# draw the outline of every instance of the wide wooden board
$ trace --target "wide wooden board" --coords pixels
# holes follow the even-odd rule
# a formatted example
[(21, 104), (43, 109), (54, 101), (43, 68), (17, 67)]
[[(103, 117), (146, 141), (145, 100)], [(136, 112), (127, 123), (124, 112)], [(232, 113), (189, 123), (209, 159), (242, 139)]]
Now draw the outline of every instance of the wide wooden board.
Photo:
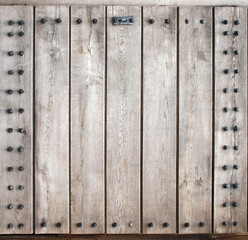
[[(105, 167), (104, 146), (104, 117), (105, 101), (104, 97), (105, 85), (105, 7), (72, 7), (71, 10), (71, 208), (71, 229), (72, 233), (105, 233), (105, 193), (104, 195), (105, 182), (104, 165)], [(98, 23), (93, 23), (95, 18)]]
[[(107, 187), (107, 233), (140, 233), (140, 148), (141, 98), (141, 11), (140, 7), (135, 7), (116, 6), (107, 8), (107, 140)], [(133, 26), (127, 25), (114, 26), (112, 17), (118, 17), (129, 16), (133, 16), (134, 20)], [(114, 227), (115, 223), (118, 226)]]
[[(69, 233), (69, 8), (65, 6), (40, 6), (35, 8), (35, 233)], [(61, 23), (56, 22), (57, 18), (61, 18)], [(44, 23), (40, 22), (43, 18), (47, 21)], [(47, 226), (40, 226), (43, 222)]]
[[(143, 10), (143, 233), (176, 233), (176, 148), (177, 102), (177, 41), (176, 37), (177, 33), (177, 22), (176, 18), (177, 10), (175, 7), (168, 7), (161, 6), (157, 7), (144, 7)], [(152, 18), (155, 22), (153, 24), (149, 23)]]
[[(181, 7), (179, 10), (179, 170), (178, 174), (179, 208), (179, 233), (211, 233), (212, 189), (212, 7)], [(201, 20), (206, 21), (201, 24)], [(200, 226), (201, 221), (204, 226)], [(187, 223), (191, 226), (186, 227)]]
[[(1, 56), (0, 61), (0, 100), (1, 104), (0, 111), (1, 115), (0, 126), (0, 214), (0, 234), (29, 234), (33, 232), (33, 144), (32, 140), (33, 130), (32, 122), (33, 116), (32, 112), (33, 86), (33, 7), (6, 7), (0, 6), (0, 52)], [(7, 113), (7, 109), (13, 109), (12, 115)], [(23, 76), (18, 73), (18, 70), (24, 70)], [(15, 71), (12, 75), (7, 74), (9, 70)], [(22, 31), (26, 34), (22, 37), (18, 35)], [(24, 90), (24, 94), (18, 94), (20, 89)], [(13, 148), (13, 152), (7, 152), (9, 147)], [(19, 51), (24, 51), (24, 56), (19, 55)], [(13, 186), (14, 190), (8, 190), (8, 186)], [(8, 23), (11, 19), (15, 23), (11, 25)], [(24, 26), (17, 23), (24, 20)], [(7, 36), (11, 31), (14, 35), (11, 37)], [(18, 151), (19, 147), (23, 147), (24, 151)], [(24, 109), (23, 113), (18, 112), (20, 108)], [(23, 128), (23, 133), (18, 130)], [(12, 204), (12, 209), (7, 208)], [(13, 227), (9, 228), (10, 223)], [(10, 95), (7, 91), (10, 91)]]
[[(215, 139), (214, 198), (214, 233), (238, 233), (247, 231), (247, 8), (239, 8), (231, 7), (229, 8), (216, 8), (215, 11)], [(238, 183), (238, 189), (235, 189), (232, 184)], [(230, 35), (223, 35), (224, 31), (229, 31)], [(241, 108), (238, 112), (234, 110), (235, 106)], [(228, 112), (222, 111), (225, 107), (229, 108)], [(229, 188), (223, 188), (223, 184), (228, 184)], [(234, 31), (239, 31), (240, 35), (236, 36)], [(229, 69), (229, 74), (224, 73), (225, 69)], [(235, 126), (239, 127), (240, 131), (235, 131)], [(239, 146), (239, 150), (235, 150), (233, 146)], [(236, 20), (240, 21), (239, 25), (234, 24)], [(237, 68), (240, 73), (234, 73)], [(228, 146), (227, 151), (222, 147)], [(228, 226), (223, 225), (224, 220)], [(229, 131), (224, 131), (226, 126)], [(234, 166), (239, 165), (238, 170)], [(235, 54), (237, 50), (240, 54)], [(239, 205), (235, 207), (235, 202)], [(224, 24), (225, 19), (228, 23)], [(226, 49), (229, 53), (225, 54)], [(236, 87), (239, 91), (235, 92)], [(227, 170), (223, 169), (227, 166)]]

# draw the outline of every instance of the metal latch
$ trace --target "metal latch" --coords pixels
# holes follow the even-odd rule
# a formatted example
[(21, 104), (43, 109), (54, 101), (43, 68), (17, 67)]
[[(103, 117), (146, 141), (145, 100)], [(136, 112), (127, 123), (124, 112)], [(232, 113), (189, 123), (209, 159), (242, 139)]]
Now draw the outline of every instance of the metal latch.
[(113, 17), (113, 24), (116, 25), (133, 25), (133, 16), (129, 16), (125, 17)]

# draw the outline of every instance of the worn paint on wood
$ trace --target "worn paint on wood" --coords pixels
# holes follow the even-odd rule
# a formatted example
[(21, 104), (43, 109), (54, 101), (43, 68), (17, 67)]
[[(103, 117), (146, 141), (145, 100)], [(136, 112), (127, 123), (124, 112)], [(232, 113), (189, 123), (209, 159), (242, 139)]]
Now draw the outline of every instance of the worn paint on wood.
[[(105, 222), (104, 189), (105, 185), (104, 170), (104, 113), (105, 99), (104, 100), (105, 73), (105, 7), (72, 7), (71, 10), (71, 103), (71, 203), (72, 207), (71, 216), (71, 225), (72, 233), (105, 233)], [(82, 19), (82, 23), (77, 23), (78, 19)], [(93, 23), (93, 19), (97, 19), (97, 23)], [(82, 227), (79, 227), (79, 223), (82, 223)]]
[[(215, 166), (214, 173), (215, 177), (214, 182), (214, 233), (235, 233), (247, 231), (247, 8), (216, 8), (215, 11)], [(238, 189), (231, 187), (234, 183), (238, 183)], [(240, 36), (233, 35), (235, 31), (240, 31)], [(223, 184), (231, 185), (228, 189), (223, 188)], [(230, 109), (228, 112), (222, 111), (226, 106)], [(224, 31), (229, 31), (230, 35), (223, 35)], [(234, 110), (235, 106), (241, 108), (238, 112)], [(230, 73), (225, 74), (224, 69), (229, 69)], [(235, 126), (239, 127), (240, 131), (234, 131)], [(233, 146), (239, 146), (239, 151), (235, 150)], [(223, 221), (227, 221), (227, 226), (223, 226)], [(234, 24), (236, 20), (240, 21), (239, 25)], [(224, 150), (224, 145), (228, 146), (228, 150)], [(228, 166), (227, 170), (223, 169), (224, 165)], [(224, 20), (228, 20), (228, 24), (223, 23)], [(239, 69), (239, 73), (235, 73), (235, 69)], [(224, 127), (228, 127), (228, 131), (224, 131)], [(239, 206), (234, 207), (235, 201)], [(234, 226), (235, 222), (238, 222), (238, 226)], [(222, 205), (227, 202), (226, 208)], [(234, 92), (237, 87), (239, 92)], [(229, 54), (223, 53), (228, 50)], [(238, 50), (239, 54), (234, 53)], [(235, 169), (236, 164), (239, 168)]]
[[(0, 130), (0, 207), (0, 234), (28, 234), (33, 232), (33, 171), (32, 134), (33, 136), (32, 121), (33, 69), (33, 7), (6, 7), (0, 6), (0, 47), (1, 51), (0, 66), (0, 99), (1, 105), (0, 109), (1, 113)], [(25, 25), (19, 25), (17, 22), (21, 20), (25, 21)], [(13, 109), (13, 114), (7, 114), (7, 109)], [(9, 146), (13, 147), (13, 151), (8, 153), (7, 149)], [(14, 36), (8, 38), (8, 32), (13, 32)], [(11, 76), (7, 73), (11, 69), (15, 72)], [(9, 26), (9, 20), (15, 21), (15, 24)], [(21, 37), (17, 34), (22, 31), (26, 34)], [(7, 190), (9, 185), (15, 188), (11, 191)], [(17, 151), (20, 146), (24, 148), (23, 152)], [(23, 75), (18, 74), (19, 69), (24, 71)], [(18, 51), (24, 51), (24, 55), (20, 56)], [(21, 89), (25, 90), (23, 94), (17, 93)], [(8, 55), (8, 51), (13, 51), (13, 56)], [(13, 204), (13, 209), (8, 209), (9, 204)], [(9, 223), (13, 223), (13, 228), (8, 228)], [(14, 129), (12, 133), (6, 131), (10, 128)], [(20, 108), (24, 109), (23, 113), (18, 112)], [(12, 94), (7, 93), (8, 90), (13, 90)], [(21, 166), (25, 169), (22, 171), (18, 170)], [(23, 190), (19, 190), (19, 186), (24, 186)], [(19, 224), (24, 224), (23, 228), (18, 227)], [(23, 133), (19, 132), (20, 128), (24, 129)], [(20, 203), (25, 207), (20, 209)], [(12, 171), (8, 171), (9, 167), (13, 168)]]
[[(140, 151), (141, 93), (141, 11), (140, 7), (129, 7), (119, 6), (117, 7), (108, 7), (107, 10), (107, 144), (107, 227), (107, 233), (140, 233)], [(114, 26), (111, 18), (115, 16), (134, 16), (134, 26), (123, 25), (121, 26)], [(117, 228), (111, 225), (117, 223)]]
[[(179, 233), (210, 233), (212, 221), (211, 218), (212, 205), (211, 201), (212, 195), (212, 115), (212, 7), (183, 7), (179, 9), (179, 184)], [(185, 227), (185, 223), (189, 223), (190, 227)], [(190, 21), (187, 25), (185, 21), (186, 18)], [(200, 224), (201, 221), (205, 224), (202, 228)], [(201, 20), (205, 20), (205, 24), (200, 23)]]
[[(176, 89), (177, 85), (177, 41), (176, 36), (177, 32), (176, 7), (144, 7), (143, 10), (143, 104), (143, 233), (176, 233), (176, 126), (177, 122), (176, 111), (177, 93)], [(148, 21), (153, 18), (155, 22), (152, 24)], [(153, 223), (153, 227), (148, 227), (148, 223)], [(165, 19), (170, 19), (169, 23), (165, 23)], [(165, 226), (166, 223), (170, 224)]]
[[(35, 233), (69, 233), (69, 8), (64, 6), (60, 7), (50, 6), (40, 6), (35, 9)], [(41, 23), (42, 18), (46, 19), (46, 24)], [(46, 227), (41, 227), (42, 222), (46, 222)], [(56, 22), (57, 18), (61, 18), (61, 23)], [(57, 223), (61, 223), (61, 227), (57, 227)]]

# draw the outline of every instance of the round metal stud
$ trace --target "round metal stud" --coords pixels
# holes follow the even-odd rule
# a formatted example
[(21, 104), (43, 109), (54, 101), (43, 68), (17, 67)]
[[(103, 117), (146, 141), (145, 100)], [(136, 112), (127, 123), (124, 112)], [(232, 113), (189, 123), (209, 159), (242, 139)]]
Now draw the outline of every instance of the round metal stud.
[(228, 24), (228, 20), (223, 20), (223, 24), (227, 25)]
[(8, 25), (13, 25), (15, 22), (12, 20), (11, 19), (8, 23), (10, 24)]
[(22, 37), (26, 34), (22, 31), (17, 34), (21, 37)]
[(82, 23), (82, 19), (80, 17), (78, 20), (77, 18), (77, 23), (80, 24)]
[(201, 24), (205, 24), (207, 22), (203, 19), (201, 19), (200, 22)]
[(116, 228), (118, 226), (116, 222), (114, 222), (113, 224), (112, 222), (112, 227)]
[(153, 24), (155, 21), (154, 19), (149, 19), (149, 23)]
[(62, 225), (59, 221), (56, 225), (56, 227), (60, 228)]
[(63, 19), (60, 18), (56, 19), (57, 24), (58, 23), (61, 23), (63, 21), (61, 20)]
[(24, 51), (19, 51), (19, 55), (22, 56), (24, 55)]
[(185, 19), (185, 23), (188, 24), (190, 23), (190, 20), (189, 19)]
[(168, 228), (169, 227), (169, 223), (167, 222), (166, 221), (163, 225), (163, 227)]
[(10, 204), (6, 207), (9, 209), (13, 209), (13, 205), (11, 204)]
[(14, 74), (14, 71), (13, 70), (9, 70), (8, 73), (10, 75)]
[(46, 19), (42, 18), (41, 21), (42, 24), (45, 24), (46, 23)]
[(23, 152), (24, 150), (25, 149), (21, 146), (19, 146), (18, 149), (19, 152)]
[(205, 223), (204, 222), (200, 222), (199, 225), (200, 227), (204, 227), (205, 225)]
[(240, 129), (238, 125), (235, 125), (233, 128), (234, 131), (239, 131)]
[(13, 128), (9, 128), (7, 129), (8, 133), (13, 133)]
[(224, 50), (224, 54), (227, 55), (230, 53), (229, 50)]
[(75, 225), (79, 228), (81, 228), (82, 227), (82, 223), (80, 222)]
[(44, 222), (42, 222), (41, 225), (42, 228), (45, 228), (46, 227), (46, 223)]
[(18, 22), (19, 25), (24, 25), (26, 23), (22, 20), (21, 20), (19, 21)]
[(154, 226), (152, 222), (151, 222), (149, 223), (148, 224), (149, 229), (150, 228)]
[(170, 19), (165, 19), (165, 23), (168, 24), (170, 23)]
[(233, 202), (232, 205), (232, 206), (236, 208), (237, 206), (238, 208), (238, 203), (237, 202)]
[(8, 190), (12, 191), (14, 188), (11, 184), (9, 187), (8, 185)]
[(25, 224), (22, 223), (18, 224), (18, 227), (21, 229), (25, 228), (24, 227), (24, 225)]
[(227, 74), (231, 71), (229, 69), (225, 69), (224, 72), (226, 74)]
[(25, 130), (23, 128), (19, 128), (18, 131), (20, 133), (25, 133)]
[(239, 91), (238, 87), (237, 89), (236, 87), (234, 90), (235, 93), (238, 93)]
[(224, 131), (228, 131), (230, 129), (226, 126), (224, 127), (223, 128)]
[(223, 184), (223, 188), (227, 189), (228, 187), (229, 189), (229, 184), (225, 184), (227, 183)]
[(187, 228), (190, 227), (190, 223), (187, 222), (183, 225)]
[(234, 150), (238, 151), (239, 150), (239, 146), (237, 145), (235, 145), (234, 148)]
[(17, 188), (19, 188), (19, 190), (24, 190), (24, 186), (21, 185)]
[(19, 169), (19, 171), (24, 171), (24, 168), (25, 167), (21, 166), (17, 169)]
[(227, 221), (223, 221), (222, 224), (223, 226), (227, 226), (228, 225)]
[(14, 36), (14, 33), (13, 32), (9, 32), (8, 35), (10, 37)]
[(234, 107), (233, 110), (237, 112), (241, 111), (240, 110), (240, 108), (238, 107)]
[(14, 54), (14, 52), (13, 51), (9, 51), (8, 54), (9, 56), (13, 56)]
[(228, 207), (228, 203), (224, 202), (226, 203), (223, 203), (223, 207)]
[(224, 150), (228, 150), (230, 148), (226, 145), (224, 145), (223, 148)]
[(223, 91), (224, 93), (228, 93), (229, 91), (229, 89), (228, 88), (224, 88)]
[(92, 21), (94, 24), (98, 23), (98, 20), (97, 19), (93, 19)]
[(234, 54), (237, 55), (241, 54), (240, 53), (239, 50), (234, 50)]
[(11, 223), (9, 223), (8, 226), (9, 229), (13, 228), (13, 224)]
[(23, 94), (24, 92), (24, 90), (23, 89), (19, 89), (18, 92), (19, 94)]
[(239, 169), (239, 165), (234, 164), (236, 165), (233, 166), (234, 169), (238, 170)]
[(227, 107), (223, 108), (224, 113), (225, 112), (228, 112), (230, 110), (228, 109), (230, 108)]
[(18, 111), (20, 112), (18, 113), (23, 113), (24, 111), (23, 107), (22, 109), (21, 107)]
[(234, 72), (236, 74), (238, 74), (239, 73), (239, 69), (235, 69)]
[(13, 147), (9, 146), (7, 149), (8, 152), (12, 152), (14, 150)]
[(234, 183), (233, 185), (232, 183), (232, 187), (235, 189), (238, 189), (239, 186), (238, 183)]
[(224, 170), (228, 170), (228, 165), (224, 165), (223, 168)]
[(14, 91), (10, 89), (8, 90), (7, 91), (8, 94), (13, 94)]
[(133, 227), (134, 225), (134, 223), (133, 222), (129, 222), (128, 225), (129, 227)]
[(92, 227), (95, 228), (97, 227), (97, 223), (95, 221), (93, 224), (92, 222)]
[(234, 34), (234, 35), (239, 36), (240, 34), (240, 32), (239, 31), (235, 31)]
[(227, 36), (228, 34), (229, 36), (229, 31), (224, 31), (223, 34)]
[(10, 172), (14, 171), (13, 170), (13, 167), (9, 167), (6, 169)]
[(19, 70), (18, 73), (19, 75), (23, 75), (24, 74), (24, 70)]
[(234, 222), (233, 223), (233, 224), (235, 227), (238, 226), (238, 222), (236, 221)]
[(24, 207), (24, 205), (23, 204), (19, 204), (18, 207), (18, 209), (23, 209)]
[(239, 25), (240, 23), (240, 21), (239, 20), (235, 20), (234, 23), (235, 25)]

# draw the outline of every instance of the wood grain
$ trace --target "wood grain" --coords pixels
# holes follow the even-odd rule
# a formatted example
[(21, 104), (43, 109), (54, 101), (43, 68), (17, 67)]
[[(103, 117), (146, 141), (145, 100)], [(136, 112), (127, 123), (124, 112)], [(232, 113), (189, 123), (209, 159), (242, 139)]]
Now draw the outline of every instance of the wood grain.
[[(176, 89), (177, 85), (177, 41), (176, 36), (177, 32), (176, 7), (165, 7), (161, 6), (157, 7), (143, 7), (143, 106), (143, 233), (176, 233), (176, 126), (177, 122), (176, 111), (177, 93)], [(155, 22), (152, 24), (148, 21), (153, 18)], [(170, 19), (170, 23), (165, 23), (165, 19)], [(148, 227), (148, 223), (153, 223), (153, 227)], [(166, 222), (170, 225), (167, 227), (163, 226)]]
[[(247, 8), (216, 8), (215, 11), (215, 163), (214, 208), (214, 233), (238, 233), (247, 231)], [(238, 182), (239, 186), (238, 190), (231, 187), (227, 189), (223, 189), (223, 184), (227, 184), (231, 185)], [(240, 131), (234, 132), (234, 126), (239, 125)], [(226, 114), (222, 109), (227, 106), (230, 110)], [(240, 31), (240, 36), (235, 36), (233, 31)], [(230, 74), (223, 73), (224, 69), (230, 69)], [(241, 148), (237, 151), (233, 150), (236, 144)], [(229, 31), (231, 35), (225, 36), (222, 32)], [(239, 107), (241, 111), (235, 112), (232, 108)], [(240, 25), (235, 25), (234, 21), (238, 19), (240, 21)], [(230, 22), (226, 25), (222, 23), (224, 19)], [(223, 149), (224, 145), (230, 146), (228, 150)], [(234, 202), (238, 202), (238, 207), (233, 207)], [(240, 54), (236, 55), (233, 51), (239, 50)], [(239, 69), (239, 74), (234, 73), (235, 69)], [(224, 131), (223, 127), (228, 127), (229, 131)], [(238, 93), (233, 92), (235, 88), (239, 89)], [(222, 169), (224, 165), (228, 166), (227, 170)], [(226, 221), (228, 225), (224, 226), (222, 221)], [(229, 54), (224, 54), (225, 49), (229, 51)], [(224, 202), (228, 204), (228, 207), (223, 207)], [(223, 91), (226, 87), (229, 91), (226, 93)], [(237, 220), (238, 226), (233, 225)], [(239, 169), (233, 168), (237, 164)]]
[[(181, 7), (179, 10), (179, 174), (179, 233), (210, 233), (212, 224), (211, 215), (212, 208), (211, 203), (212, 193), (212, 7)], [(206, 20), (205, 24), (200, 23), (201, 19)], [(200, 227), (200, 222), (205, 223), (204, 227)], [(185, 21), (185, 19), (190, 19), (189, 25)], [(185, 223), (189, 223), (190, 227), (185, 227)]]
[[(105, 7), (72, 7), (71, 10), (71, 103), (71, 203), (72, 207), (71, 216), (71, 225), (72, 233), (105, 233), (105, 223), (104, 218), (105, 214), (105, 197), (104, 193), (105, 183), (104, 165), (105, 160), (104, 155), (104, 111), (105, 101), (104, 97), (105, 83)], [(77, 19), (82, 19), (82, 24), (77, 23)], [(97, 19), (98, 23), (92, 23), (93, 19)], [(82, 223), (82, 227), (78, 227), (78, 223)], [(91, 226), (96, 223), (96, 227)]]
[[(0, 52), (1, 56), (0, 61), (0, 99), (1, 105), (0, 110), (1, 114), (0, 129), (0, 214), (0, 234), (27, 234), (33, 232), (33, 200), (33, 148), (32, 137), (33, 133), (32, 120), (33, 72), (33, 7), (7, 7), (0, 6)], [(7, 75), (10, 68), (14, 71), (14, 75)], [(17, 22), (21, 20), (25, 21), (25, 25), (19, 25)], [(21, 31), (25, 32), (25, 35), (21, 37), (17, 34)], [(7, 109), (14, 109), (12, 114), (7, 114)], [(14, 33), (14, 37), (8, 37), (9, 31)], [(13, 147), (13, 152), (7, 152), (9, 146)], [(11, 191), (7, 190), (11, 184), (15, 188)], [(18, 70), (25, 70), (23, 75), (18, 74)], [(8, 204), (13, 204), (13, 209), (7, 209)], [(19, 88), (24, 90), (23, 94), (18, 94)], [(12, 128), (14, 132), (8, 133), (7, 128)], [(23, 152), (17, 151), (20, 146), (24, 148)], [(19, 113), (19, 108), (23, 108), (25, 113)], [(15, 21), (15, 24), (9, 25), (9, 20)], [(14, 52), (13, 56), (8, 55), (9, 50)], [(8, 94), (6, 90), (13, 90), (13, 94)], [(23, 128), (25, 132), (20, 134), (19, 128)], [(18, 51), (24, 51), (24, 55), (20, 56)], [(13, 228), (8, 228), (9, 223), (13, 223)], [(21, 166), (25, 167), (23, 171), (18, 171)], [(12, 167), (12, 172), (8, 171), (8, 167)], [(19, 186), (24, 186), (23, 190), (19, 190)], [(23, 228), (18, 227), (19, 224), (24, 224)], [(19, 209), (21, 203), (25, 208)]]
[[(40, 6), (35, 9), (35, 233), (69, 233), (69, 8), (65, 6), (61, 7), (51, 6)], [(56, 18), (62, 18), (61, 24), (56, 22)], [(46, 24), (41, 23), (42, 18), (46, 18)], [(41, 227), (42, 222), (46, 222), (46, 227)], [(57, 223), (61, 223), (61, 227), (57, 227)]]
[[(107, 10), (107, 233), (140, 233), (140, 127), (141, 117), (140, 113), (141, 109), (141, 11), (140, 7), (131, 7), (120, 6), (116, 7), (108, 7)], [(134, 16), (134, 25), (130, 26), (126, 25), (114, 26), (112, 20), (114, 16)], [(117, 227), (112, 226), (113, 223), (117, 223)], [(130, 222), (134, 224), (131, 228), (129, 225)]]

